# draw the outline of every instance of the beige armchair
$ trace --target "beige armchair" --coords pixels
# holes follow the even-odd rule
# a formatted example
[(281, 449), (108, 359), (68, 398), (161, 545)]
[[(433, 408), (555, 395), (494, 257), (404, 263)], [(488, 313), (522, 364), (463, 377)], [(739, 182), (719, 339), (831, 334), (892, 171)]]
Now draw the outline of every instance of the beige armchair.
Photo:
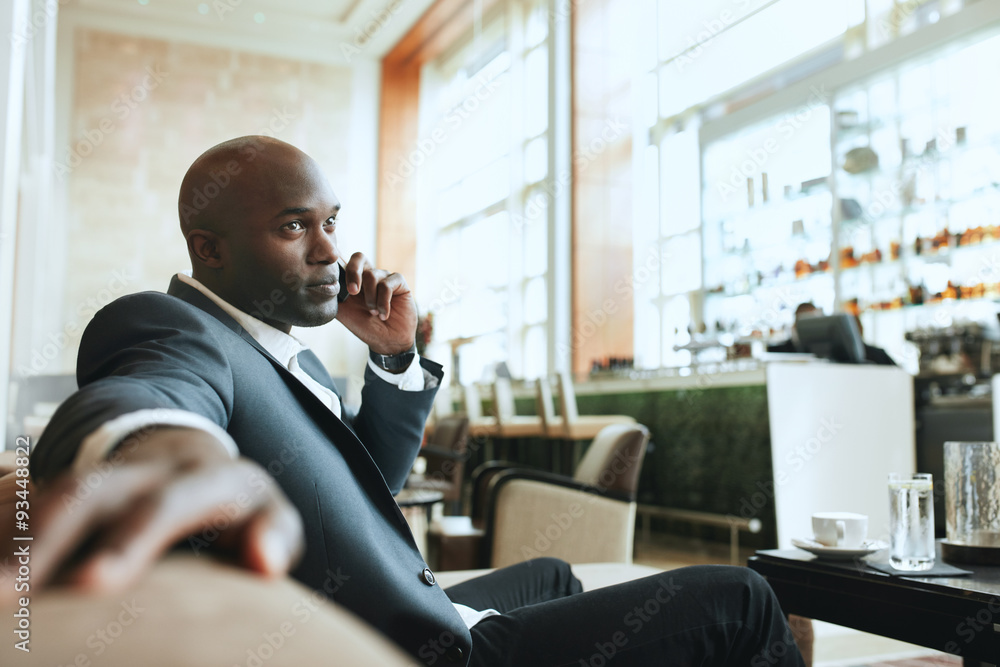
[(609, 425), (597, 435), (571, 478), (540, 471), (521, 469), (507, 469), (492, 475), (485, 512), (484, 551), (491, 567), (502, 567), (540, 556), (558, 557), (571, 563), (608, 562), (632, 563), (638, 478), (649, 438), (649, 431), (642, 425)]
[(508, 463), (490, 462), (479, 467), (474, 475), (473, 517), (445, 517), (432, 523), (429, 543), (440, 569), (465, 569), (479, 567), (501, 567), (541, 556), (558, 557), (571, 563), (608, 562), (630, 563), (632, 559), (637, 484), (649, 437), (648, 429), (638, 424), (609, 426), (598, 434), (572, 477), (515, 467)]

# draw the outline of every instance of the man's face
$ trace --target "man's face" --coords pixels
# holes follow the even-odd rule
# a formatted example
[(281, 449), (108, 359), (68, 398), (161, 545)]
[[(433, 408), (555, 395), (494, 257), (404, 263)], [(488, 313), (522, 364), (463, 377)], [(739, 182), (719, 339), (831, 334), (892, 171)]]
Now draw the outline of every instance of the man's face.
[(286, 332), (293, 326), (318, 326), (334, 319), (338, 310), (339, 273), (335, 226), (340, 204), (323, 174), (315, 163), (303, 157), (278, 167), (262, 186), (247, 194), (246, 216), (221, 235), (219, 246), (225, 267), (222, 278), (226, 294), (219, 294), (239, 308)]

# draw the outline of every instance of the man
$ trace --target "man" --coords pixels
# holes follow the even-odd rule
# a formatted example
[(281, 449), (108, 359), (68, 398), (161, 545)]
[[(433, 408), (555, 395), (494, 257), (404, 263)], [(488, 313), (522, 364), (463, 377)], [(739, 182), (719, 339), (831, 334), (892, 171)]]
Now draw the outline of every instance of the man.
[[(881, 365), (896, 365), (895, 361), (881, 348), (874, 346), (862, 341), (865, 351), (865, 361), (872, 364)], [(781, 343), (768, 346), (767, 352), (802, 352), (797, 330), (793, 327), (790, 339)], [(795, 314), (795, 324), (805, 318), (823, 316), (823, 312), (810, 302), (803, 302), (796, 307)], [(864, 330), (859, 316), (855, 315), (854, 317), (859, 333), (863, 336)]]
[[(789, 353), (804, 352), (800, 347), (797, 331), (793, 325), (790, 338), (788, 340), (778, 344), (768, 345), (767, 350), (769, 352)], [(795, 325), (804, 318), (810, 317), (821, 316), (823, 313), (812, 302), (804, 302), (797, 305), (794, 315)]]
[[(421, 557), (393, 498), (419, 449), (422, 430), (442, 369), (412, 352), (416, 319), (412, 297), (403, 276), (376, 269), (356, 252), (343, 267), (349, 298), (339, 304), (341, 255), (334, 236), (339, 203), (317, 165), (299, 149), (269, 138), (245, 137), (215, 146), (196, 160), (182, 182), (178, 211), (192, 263), (192, 276), (176, 276), (167, 294), (147, 293), (123, 297), (97, 314), (82, 339), (77, 371), (81, 389), (57, 411), (31, 459), (33, 476), (49, 483), (46, 500), (32, 509), (36, 530), (32, 582), (44, 582), (84, 543), (68, 576), (82, 587), (106, 589), (129, 584), (167, 547), (184, 538), (193, 549), (229, 549), (249, 568), (271, 575), (287, 572), (359, 615), (425, 664), (514, 665), (575, 665), (614, 650), (619, 664), (802, 664), (773, 594), (758, 576), (742, 568), (692, 568), (584, 594), (565, 563), (542, 558), (442, 591)], [(348, 416), (319, 360), (289, 335), (292, 326), (317, 326), (336, 318), (372, 350), (359, 413)], [(113, 464), (98, 488), (79, 499), (74, 475), (56, 476), (68, 467), (82, 477), (107, 457)], [(213, 542), (203, 530), (227, 507), (229, 527)]]

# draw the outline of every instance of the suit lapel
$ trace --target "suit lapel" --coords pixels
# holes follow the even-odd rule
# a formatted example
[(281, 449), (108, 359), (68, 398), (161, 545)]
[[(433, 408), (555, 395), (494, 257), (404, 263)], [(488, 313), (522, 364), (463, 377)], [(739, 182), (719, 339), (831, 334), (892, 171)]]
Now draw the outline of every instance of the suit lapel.
[[(303, 408), (321, 424), (333, 443), (345, 458), (354, 458), (361, 467), (369, 467), (381, 482), (390, 498), (384, 478), (367, 449), (354, 432), (352, 428), (340, 419), (296, 377), (260, 344), (235, 320), (204, 294), (173, 276), (167, 293), (181, 299), (214, 317), (239, 336), (268, 360), (303, 404)], [(393, 499), (391, 510), (403, 531), (403, 535), (411, 535), (407, 522)], [(312, 352), (302, 355), (310, 366), (323, 366), (316, 356)], [(310, 370), (303, 366), (312, 377), (322, 384), (332, 384), (328, 373), (323, 369), (326, 380), (315, 377), (315, 367)]]
[[(370, 456), (351, 428), (340, 419), (296, 377), (258, 342), (235, 320), (210, 299), (196, 289), (182, 282), (176, 276), (172, 279), (167, 293), (183, 300), (213, 316), (239, 336), (268, 360), (304, 404), (311, 406), (310, 412), (323, 424), (327, 425), (327, 429), (339, 444), (341, 437), (351, 440), (364, 451), (366, 456), (370, 461)], [(312, 377), (325, 386), (332, 384), (324, 368), (321, 377), (317, 378), (315, 365), (322, 369), (322, 365), (312, 352), (300, 356), (300, 362), (306, 357), (308, 366), (301, 366)]]

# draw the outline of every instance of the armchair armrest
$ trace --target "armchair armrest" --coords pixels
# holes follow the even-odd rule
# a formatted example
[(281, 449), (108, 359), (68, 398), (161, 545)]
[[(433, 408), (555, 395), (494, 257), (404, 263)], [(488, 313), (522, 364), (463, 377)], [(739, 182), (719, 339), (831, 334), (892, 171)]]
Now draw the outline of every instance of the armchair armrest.
[(531, 480), (575, 490), (583, 493), (596, 495), (616, 500), (628, 502), (635, 500), (634, 494), (630, 494), (614, 489), (609, 489), (581, 482), (569, 477), (546, 471), (523, 468), (507, 468), (493, 477), (489, 493), (491, 500), (495, 495), (494, 489), (518, 479)]
[(460, 453), (447, 449), (440, 448), (432, 445), (428, 445), (421, 448), (418, 455), (425, 457), (430, 456), (454, 461), (459, 460), (465, 460), (468, 454)]
[(513, 462), (500, 460), (489, 460), (476, 467), (471, 476), (472, 484), (471, 509), (470, 515), (473, 520), (481, 524), (485, 516), (489, 490), (491, 482), (496, 475), (507, 470), (517, 469), (518, 464)]
[(484, 547), (492, 567), (499, 567), (541, 556), (559, 557), (571, 563), (598, 562), (631, 562), (636, 506), (633, 500), (620, 493), (606, 491), (551, 473), (523, 470), (509, 470), (496, 475), (490, 485), (489, 500), (486, 510), (486, 527)]

